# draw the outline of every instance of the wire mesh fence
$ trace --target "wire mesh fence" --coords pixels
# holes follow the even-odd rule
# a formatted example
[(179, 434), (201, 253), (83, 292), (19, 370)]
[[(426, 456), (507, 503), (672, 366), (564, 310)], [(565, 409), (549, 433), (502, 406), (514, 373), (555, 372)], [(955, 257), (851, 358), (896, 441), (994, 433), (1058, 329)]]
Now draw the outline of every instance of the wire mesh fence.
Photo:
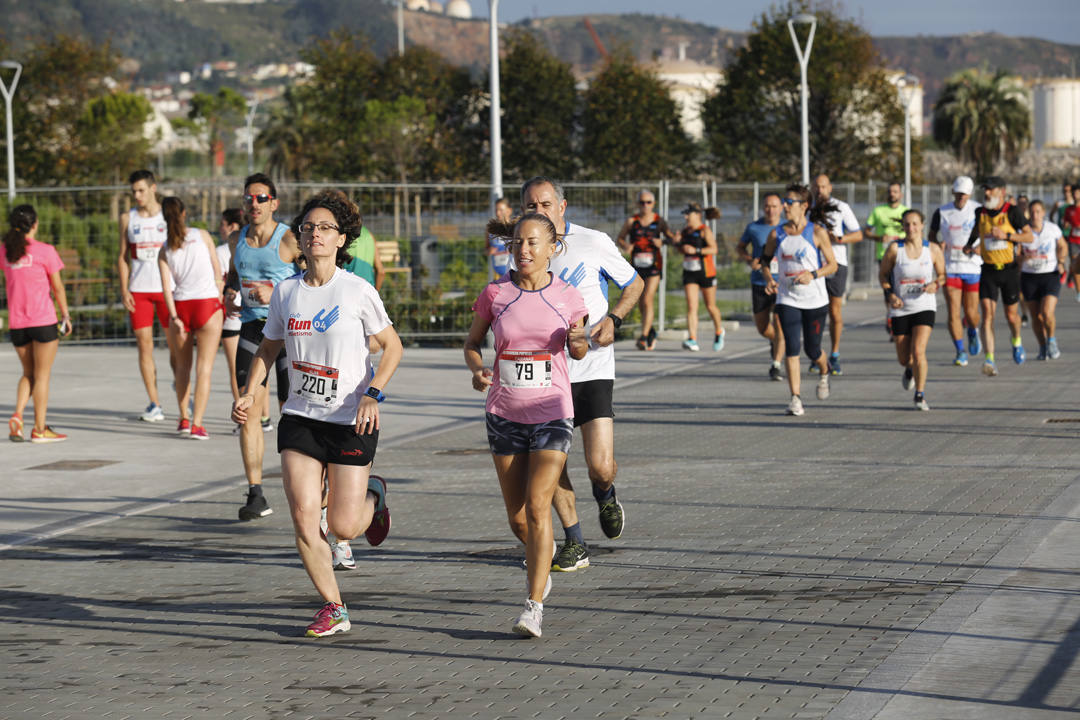
[[(491, 212), (492, 187), (485, 184), (431, 184), (294, 183), (279, 185), (279, 219), (289, 222), (309, 196), (330, 186), (344, 191), (360, 206), (366, 225), (379, 241), (395, 240), (399, 249), (382, 290), (383, 299), (403, 338), (455, 341), (465, 333), (471, 321), (471, 303), (490, 277), (485, 228)], [(120, 297), (117, 264), (120, 243), (118, 218), (132, 207), (129, 187), (118, 186), (21, 189), (13, 204), (32, 203), (39, 215), (38, 239), (56, 245), (65, 263), (64, 277), (76, 330), (70, 342), (121, 343), (134, 340)], [(749, 269), (736, 259), (735, 246), (746, 224), (757, 218), (764, 193), (783, 190), (783, 184), (656, 183), (642, 184), (598, 183), (566, 184), (567, 215), (573, 222), (609, 233), (613, 238), (634, 210), (638, 191), (648, 188), (661, 200), (658, 208), (675, 231), (684, 225), (681, 211), (690, 201), (719, 208), (722, 217), (712, 222), (718, 241), (718, 289), (732, 291), (749, 287)], [(216, 232), (223, 209), (241, 206), (241, 180), (159, 182), (160, 194), (180, 196), (187, 208), (188, 223)], [(858, 218), (864, 223), (874, 206), (885, 201), (887, 186), (871, 183), (836, 183), (834, 196), (851, 204)], [(864, 242), (851, 248), (851, 280), (853, 287), (877, 282), (874, 243)], [(912, 205), (928, 215), (952, 198), (949, 185), (913, 186)], [(671, 328), (685, 318), (678, 273), (669, 273), (664, 284), (670, 302), (664, 303), (663, 323)], [(748, 311), (748, 293), (720, 293), (725, 311)], [(1053, 186), (1024, 186), (1012, 191), (1052, 202), (1059, 190)], [(0, 291), (0, 312), (6, 329), (7, 290)], [(6, 218), (11, 203), (3, 197), (0, 208)], [(508, 186), (509, 200), (517, 205), (516, 189)], [(634, 327), (637, 312), (626, 320), (628, 329)], [(676, 267), (679, 259), (671, 256), (665, 266)]]

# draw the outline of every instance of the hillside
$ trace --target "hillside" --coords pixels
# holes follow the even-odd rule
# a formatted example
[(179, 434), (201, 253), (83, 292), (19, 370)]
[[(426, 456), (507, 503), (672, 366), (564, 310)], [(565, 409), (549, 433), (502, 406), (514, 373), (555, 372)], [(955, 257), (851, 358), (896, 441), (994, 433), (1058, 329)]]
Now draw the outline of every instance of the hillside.
[[(34, 39), (60, 32), (111, 42), (120, 53), (139, 62), (138, 80), (146, 82), (160, 78), (167, 71), (194, 68), (207, 61), (233, 60), (242, 68), (266, 62), (296, 60), (304, 44), (339, 27), (368, 35), (377, 54), (383, 55), (396, 49), (395, 10), (380, 0), (270, 0), (259, 4), (204, 3), (197, 0), (0, 0), (0, 14), (6, 21), (1, 35), (14, 55)], [(1080, 66), (1080, 45), (1064, 45), (1041, 40), (1009, 38), (991, 33), (946, 37), (883, 37), (874, 39), (887, 66), (908, 70), (923, 78), (927, 91), (927, 105), (931, 105), (947, 75), (971, 66), (1004, 67), (1026, 77), (1070, 75)], [(628, 48), (642, 61), (677, 50), (679, 43), (686, 43), (688, 58), (723, 66), (746, 34), (677, 19), (637, 14), (588, 16), (607, 49)], [(406, 12), (406, 41), (428, 45), (453, 61), (483, 72), (487, 64), (487, 23), (483, 20), (459, 20), (431, 14)], [(581, 70), (587, 70), (601, 57), (579, 15), (523, 21), (515, 27), (538, 34), (555, 53)]]

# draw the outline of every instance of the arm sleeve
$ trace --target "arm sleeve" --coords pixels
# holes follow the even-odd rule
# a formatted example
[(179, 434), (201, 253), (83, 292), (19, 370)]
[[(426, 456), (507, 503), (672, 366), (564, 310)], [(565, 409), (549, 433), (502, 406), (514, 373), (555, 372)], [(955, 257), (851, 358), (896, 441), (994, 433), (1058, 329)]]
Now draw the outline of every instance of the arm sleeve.
[(750, 231), (750, 225), (747, 225), (740, 237), (739, 242), (739, 246), (744, 246), (749, 243), (752, 243), (752, 235)]
[(272, 340), (280, 340), (284, 339), (285, 329), (285, 316), (288, 314), (284, 310), (281, 290), (283, 283), (280, 283), (274, 288), (268, 309), (268, 315), (267, 320), (263, 328), (263, 336)]
[(597, 241), (597, 246), (600, 253), (599, 264), (601, 271), (614, 281), (619, 288), (624, 288), (631, 284), (638, 276), (632, 265), (623, 257), (609, 236), (601, 233), (600, 235), (606, 242)]
[(489, 283), (480, 294), (471, 309), (480, 317), (490, 323), (493, 321), (492, 305), (499, 286), (495, 283)]
[(867, 221), (867, 225), (874, 228), (876, 235), (877, 227), (877, 222), (878, 212), (877, 208), (874, 208), (869, 216)]
[(929, 229), (930, 231), (935, 233), (940, 231), (941, 218), (940, 214), (940, 210), (935, 210), (932, 216)]
[(64, 268), (64, 265), (56, 249), (50, 245), (45, 245), (48, 249), (45, 260), (46, 273), (51, 274)]

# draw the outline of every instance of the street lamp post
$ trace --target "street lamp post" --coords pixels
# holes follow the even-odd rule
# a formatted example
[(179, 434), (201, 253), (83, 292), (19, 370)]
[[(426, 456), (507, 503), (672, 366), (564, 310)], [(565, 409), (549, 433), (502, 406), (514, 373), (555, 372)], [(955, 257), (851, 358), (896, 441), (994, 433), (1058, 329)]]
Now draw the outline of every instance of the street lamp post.
[(404, 17), (403, 12), (404, 0), (398, 0), (397, 5), (397, 23), (398, 53), (400, 57), (404, 54)]
[[(810, 180), (809, 161), (808, 104), (808, 94), (807, 67), (816, 28), (816, 19), (814, 15), (803, 13), (790, 18), (787, 23), (800, 67), (801, 77), (801, 124), (802, 146), (802, 174), (803, 184), (808, 185)], [(805, 50), (801, 48), (795, 30), (795, 24), (808, 24), (810, 27)]]
[(910, 123), (910, 106), (916, 89), (919, 84), (919, 80), (915, 75), (908, 74), (898, 79), (897, 84), (901, 103), (904, 110), (904, 125), (905, 137), (904, 142), (905, 176), (904, 186), (905, 190), (904, 206), (911, 207), (911, 157), (910, 146), (911, 142)]
[(500, 80), (497, 13), (499, 0), (489, 0), (490, 16), (490, 92), (491, 96), (490, 115), (491, 182), (492, 186), (492, 215), (494, 215), (494, 203), (503, 196), (502, 180), (500, 98)]
[(253, 124), (259, 103), (257, 99), (248, 101), (248, 111), (245, 118), (246, 119), (247, 135), (246, 139), (247, 143), (248, 175), (252, 174), (254, 171), (253, 157), (254, 153), (253, 144), (253, 135), (254, 131)]
[(23, 68), (20, 62), (6, 60), (0, 62), (0, 69), (14, 69), (14, 74), (10, 87), (0, 79), (0, 91), (4, 97), (6, 112), (6, 135), (8, 179), (8, 193), (9, 201), (14, 201), (16, 192), (15, 183), (12, 111), (12, 99)]

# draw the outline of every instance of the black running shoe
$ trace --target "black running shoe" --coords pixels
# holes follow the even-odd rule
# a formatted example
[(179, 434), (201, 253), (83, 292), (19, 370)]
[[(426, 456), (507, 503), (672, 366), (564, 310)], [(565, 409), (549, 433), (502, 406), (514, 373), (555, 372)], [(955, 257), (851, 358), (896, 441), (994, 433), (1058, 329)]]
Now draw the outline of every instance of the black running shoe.
[(239, 519), (243, 521), (249, 521), (258, 519), (269, 515), (273, 512), (262, 493), (256, 494), (249, 492), (245, 504), (239, 511)]
[(783, 377), (782, 373), (779, 367), (774, 365), (770, 367), (768, 374), (771, 381), (781, 381)]
[(616, 498), (599, 505), (599, 523), (605, 535), (610, 539), (616, 539), (620, 537), (623, 531), (625, 522), (625, 516), (623, 508)]
[(589, 558), (588, 551), (585, 545), (572, 541), (567, 541), (557, 554), (552, 563), (552, 571), (561, 572), (572, 572), (589, 566)]

